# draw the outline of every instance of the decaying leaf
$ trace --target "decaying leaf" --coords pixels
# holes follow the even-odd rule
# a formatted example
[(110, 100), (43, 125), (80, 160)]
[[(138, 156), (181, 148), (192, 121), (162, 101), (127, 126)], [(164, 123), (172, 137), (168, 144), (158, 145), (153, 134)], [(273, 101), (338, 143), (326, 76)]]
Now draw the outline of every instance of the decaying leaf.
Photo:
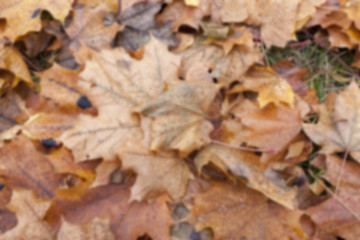
[(0, 98), (0, 140), (7, 139), (11, 139), (21, 128), (20, 124), (27, 120), (29, 114), (26, 113), (25, 105), (23, 101), (19, 96), (12, 92), (9, 92), (7, 95)]
[(169, 85), (168, 90), (156, 99), (150, 102), (136, 108), (138, 112), (153, 119), (150, 128), (143, 131), (150, 131), (151, 140), (150, 147), (151, 150), (168, 150), (172, 149), (179, 150), (182, 154), (186, 155), (193, 151), (210, 142), (209, 135), (213, 128), (207, 117), (211, 105), (218, 91), (218, 87), (212, 83), (204, 82), (180, 82)]
[[(16, 215), (17, 223), (13, 228), (9, 229), (1, 234), (0, 237), (1, 240), (16, 239), (23, 239), (25, 235), (28, 238), (35, 239), (46, 238), (53, 239), (55, 234), (50, 228), (43, 220), (43, 216), (44, 217), (52, 202), (49, 201), (38, 199), (32, 191), (26, 190), (18, 190), (13, 192), (11, 199), (11, 202), (7, 205), (7, 209), (8, 209)], [(4, 219), (5, 221), (9, 221), (11, 219)]]
[[(27, 139), (23, 136), (14, 137), (11, 142), (3, 144), (5, 145), (0, 148), (0, 167), (2, 174), (8, 178), (11, 186), (24, 188), (33, 190), (40, 198), (47, 199), (54, 197), (55, 188), (59, 187), (60, 177), (56, 173), (52, 165), (48, 159), (36, 149), (32, 142)], [(23, 149), (20, 152), (19, 149)]]
[(306, 210), (307, 213), (316, 224), (317, 228), (317, 234), (321, 237), (329, 235), (336, 237), (341, 237), (345, 239), (358, 239), (360, 236), (359, 224), (360, 220), (360, 198), (358, 193), (359, 185), (359, 178), (360, 168), (358, 164), (354, 162), (347, 162), (345, 166), (341, 166), (343, 160), (336, 156), (332, 155), (325, 155), (325, 167), (323, 177), (334, 185), (336, 185), (341, 170), (343, 173), (341, 183), (335, 194), (331, 198), (316, 206)]
[(122, 46), (131, 51), (135, 51), (147, 43), (151, 40), (151, 35), (155, 36), (156, 38), (169, 45), (173, 46), (175, 43), (169, 24), (158, 25), (155, 20), (155, 14), (159, 12), (161, 8), (161, 2), (146, 1), (136, 3), (131, 7), (122, 12), (120, 19), (121, 23), (125, 26), (123, 31), (118, 34), (115, 43), (118, 46)]
[(79, 85), (86, 91), (89, 91), (87, 95), (92, 103), (97, 107), (99, 112), (97, 117), (91, 117), (87, 115), (81, 115), (77, 123), (74, 128), (64, 133), (61, 139), (67, 147), (73, 150), (76, 160), (82, 160), (88, 158), (104, 157), (106, 159), (112, 159), (114, 156), (118, 147), (129, 139), (134, 139), (141, 140), (142, 136), (139, 119), (131, 111), (138, 105), (148, 102), (160, 94), (167, 88), (167, 84), (177, 79), (177, 69), (180, 59), (176, 56), (167, 51), (166, 47), (156, 39), (152, 39), (152, 42), (146, 47), (143, 59), (139, 61), (133, 59), (122, 49), (111, 50), (104, 50), (99, 53), (93, 52), (92, 59), (86, 63), (86, 68), (80, 75)]
[(27, 66), (22, 58), (20, 53), (15, 49), (11, 47), (0, 48), (0, 95), (13, 88), (18, 84), (20, 80), (24, 81), (31, 86), (33, 84), (31, 76)]
[(359, 135), (360, 114), (358, 110), (360, 106), (359, 89), (358, 85), (353, 81), (345, 90), (338, 95), (334, 93), (330, 94), (329, 95), (325, 103), (321, 104), (319, 108), (319, 120), (317, 124), (305, 123), (303, 124), (303, 128), (306, 134), (316, 143), (322, 146), (321, 151), (325, 153), (345, 152), (348, 151), (353, 158), (360, 162)]
[[(111, 42), (115, 36), (117, 31), (121, 30), (121, 26), (117, 24), (113, 16), (108, 12), (105, 5), (101, 5), (95, 8), (87, 7), (86, 6), (75, 9), (74, 16), (68, 28), (66, 28), (66, 32), (70, 37), (72, 42), (71, 45), (72, 49), (78, 51), (83, 43), (87, 45), (87, 46), (98, 50), (103, 47), (107, 47), (110, 48)], [(105, 22), (107, 16), (109, 19), (109, 23)]]
[(285, 79), (280, 76), (273, 70), (271, 68), (258, 66), (254, 66), (244, 75), (243, 80), (240, 85), (235, 86), (231, 91), (232, 92), (253, 91), (258, 92), (258, 101), (261, 107), (263, 107), (270, 103), (278, 104), (281, 102), (286, 103), (292, 107), (294, 106), (295, 96), (293, 91), (291, 87)]
[(0, 18), (5, 18), (6, 22), (6, 28), (5, 32), (1, 34), (6, 37), (13, 41), (19, 36), (24, 34), (30, 31), (39, 31), (41, 27), (40, 15), (41, 11), (45, 9), (62, 22), (64, 21), (70, 10), (73, 0), (65, 0), (60, 2), (51, 0), (41, 0), (39, 1), (31, 0), (29, 1), (10, 1), (2, 2), (0, 9)]
[[(267, 201), (265, 197), (245, 187), (234, 187), (221, 183), (212, 183), (211, 187), (204, 191), (193, 195), (194, 197), (194, 204), (191, 209), (188, 221), (194, 224), (198, 231), (210, 226), (214, 233), (214, 239), (235, 239), (233, 238), (254, 239), (308, 239), (308, 237), (302, 229), (299, 223), (300, 213), (296, 211), (292, 212), (275, 203)], [(273, 216), (276, 216), (276, 222), (273, 217)]]
[(182, 70), (181, 75), (185, 76), (187, 71), (195, 64), (201, 64), (205, 67), (210, 71), (212, 76), (217, 79), (221, 83), (227, 85), (236, 80), (240, 80), (243, 75), (249, 68), (252, 65), (259, 59), (259, 55), (253, 48), (246, 45), (234, 46), (231, 51), (227, 54), (219, 47), (212, 45), (205, 45), (199, 44), (194, 46), (190, 49), (183, 52), (182, 55), (183, 56), (181, 70)]
[(128, 151), (124, 150), (120, 155), (124, 169), (129, 168), (133, 170), (137, 173), (137, 178), (134, 185), (131, 189), (131, 196), (130, 200), (142, 200), (150, 193), (157, 194), (162, 192), (166, 192), (174, 199), (178, 199), (185, 193), (186, 189), (187, 181), (192, 178), (192, 175), (186, 164), (182, 160), (182, 159), (175, 156), (164, 156), (151, 154), (145, 150), (135, 149)]
[(274, 169), (269, 165), (260, 162), (260, 157), (252, 153), (232, 148), (230, 146), (214, 145), (210, 145), (199, 152), (194, 161), (200, 171), (203, 165), (205, 165), (212, 162), (224, 172), (230, 171), (233, 175), (244, 178), (248, 181), (248, 186), (263, 193), (265, 195), (274, 201), (290, 209), (296, 208), (298, 204), (296, 198), (298, 190), (296, 186), (291, 186), (287, 185), (288, 179), (284, 178), (286, 174), (282, 174)]
[(296, 135), (300, 133), (301, 127), (300, 111), (285, 105), (280, 104), (277, 106), (270, 104), (261, 109), (254, 103), (249, 100), (245, 100), (235, 108), (231, 112), (242, 121), (241, 122), (245, 127), (241, 132), (236, 133), (232, 143), (239, 146), (243, 141), (250, 146), (254, 146), (260, 148), (261, 150), (278, 152), (290, 142)]

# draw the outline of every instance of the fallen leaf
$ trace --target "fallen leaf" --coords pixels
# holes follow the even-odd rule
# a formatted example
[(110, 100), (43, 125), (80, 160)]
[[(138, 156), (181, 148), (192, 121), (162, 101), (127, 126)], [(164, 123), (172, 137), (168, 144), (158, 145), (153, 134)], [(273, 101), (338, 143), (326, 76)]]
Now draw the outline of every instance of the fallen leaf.
[(169, 24), (158, 25), (155, 19), (155, 14), (159, 12), (161, 8), (161, 3), (157, 2), (147, 1), (145, 2), (140, 2), (135, 4), (131, 7), (122, 12), (120, 16), (120, 21), (125, 26), (123, 31), (118, 34), (115, 40), (115, 45), (124, 47), (132, 51), (136, 51), (147, 43), (151, 40), (151, 35), (156, 37), (158, 39), (170, 46), (175, 46), (175, 41), (170, 28)]
[(324, 103), (319, 106), (319, 120), (316, 124), (308, 123), (303, 123), (303, 128), (305, 132), (310, 138), (314, 142), (322, 147), (321, 152), (326, 153), (344, 152), (349, 151), (350, 155), (360, 162), (360, 149), (358, 149), (358, 132), (359, 118), (360, 118), (358, 109), (360, 104), (359, 93), (359, 86), (353, 81), (347, 88), (338, 95), (334, 93), (330, 94)]
[(210, 71), (212, 76), (217, 79), (219, 83), (222, 83), (227, 86), (234, 81), (240, 79), (243, 75), (259, 58), (258, 53), (252, 48), (246, 45), (242, 45), (233, 47), (231, 51), (226, 55), (222, 49), (216, 46), (211, 45), (207, 45), (197, 44), (190, 49), (186, 50), (181, 54), (183, 57), (181, 65), (181, 71), (180, 75), (185, 76), (187, 71), (195, 64), (199, 64), (200, 63)]
[(168, 83), (177, 80), (177, 69), (180, 59), (176, 56), (168, 52), (165, 45), (153, 38), (152, 41), (146, 46), (143, 59), (139, 61), (132, 59), (123, 49), (117, 49), (112, 51), (104, 50), (99, 53), (94, 52), (91, 59), (86, 64), (85, 70), (80, 75), (79, 85), (88, 93), (87, 95), (92, 103), (97, 107), (99, 112), (97, 117), (92, 117), (85, 115), (80, 115), (77, 123), (74, 128), (64, 133), (60, 139), (66, 146), (72, 150), (77, 161), (83, 160), (89, 158), (94, 158), (103, 157), (110, 160), (115, 156), (117, 148), (129, 139), (136, 139), (140, 140), (142, 136), (139, 119), (132, 112), (133, 108), (139, 105), (150, 101), (160, 94), (165, 90)]
[(332, 197), (320, 204), (306, 210), (306, 212), (316, 224), (317, 228), (317, 233), (320, 237), (322, 236), (331, 235), (335, 237), (340, 237), (344, 239), (358, 239), (360, 236), (359, 226), (360, 216), (360, 199), (358, 194), (359, 184), (358, 180), (360, 176), (360, 168), (358, 164), (354, 162), (347, 161), (343, 167), (342, 164), (342, 159), (333, 155), (325, 155), (325, 162), (326, 166), (324, 170), (324, 174), (321, 177), (332, 183), (335, 186), (339, 177), (340, 171), (343, 171), (340, 185), (336, 192)]
[(14, 1), (3, 3), (0, 9), (0, 18), (6, 18), (6, 28), (5, 32), (0, 34), (10, 39), (10, 41), (14, 41), (17, 37), (26, 33), (30, 31), (39, 31), (41, 27), (40, 14), (43, 9), (48, 10), (54, 17), (58, 19), (63, 23), (71, 8), (73, 0), (67, 0), (58, 2), (51, 0), (43, 0), (37, 1), (32, 0), (28, 1)]
[(131, 195), (130, 200), (142, 200), (146, 197), (153, 197), (148, 194), (150, 193), (155, 194), (166, 192), (175, 200), (179, 199), (184, 194), (186, 190), (187, 181), (192, 178), (192, 174), (182, 159), (175, 156), (171, 156), (154, 155), (143, 149), (138, 149), (131, 150), (125, 151), (119, 155), (124, 169), (133, 169), (137, 174), (137, 178), (134, 185), (131, 189)]
[[(299, 223), (299, 219), (301, 214), (297, 211), (292, 212), (275, 203), (267, 201), (265, 197), (243, 186), (235, 187), (222, 183), (213, 183), (209, 189), (194, 195), (194, 203), (191, 209), (190, 214), (187, 220), (191, 223), (195, 225), (197, 231), (210, 226), (214, 233), (214, 239), (233, 239), (237, 238), (250, 239), (308, 239), (308, 237), (302, 229)], [(273, 220), (276, 215), (276, 221)]]
[[(89, 47), (99, 50), (101, 48), (107, 47), (110, 48), (112, 39), (115, 37), (116, 32), (122, 29), (121, 25), (118, 25), (114, 18), (107, 10), (106, 5), (100, 5), (99, 7), (93, 8), (85, 6), (76, 8), (74, 14), (73, 18), (69, 26), (65, 29), (71, 40), (71, 48), (76, 51), (80, 50), (81, 44), (85, 44)], [(108, 17), (107, 22), (103, 21)]]
[(62, 221), (61, 228), (56, 236), (58, 240), (78, 239), (101, 240), (105, 239), (108, 240), (114, 240), (116, 239), (114, 235), (110, 229), (110, 224), (108, 219), (101, 219), (96, 217), (89, 222), (81, 225), (70, 224), (65, 220)]
[(231, 93), (241, 92), (246, 91), (253, 91), (258, 92), (258, 98), (257, 98), (261, 108), (265, 106), (270, 103), (273, 103), (277, 105), (281, 103), (287, 103), (289, 106), (294, 107), (295, 100), (295, 96), (293, 91), (291, 87), (288, 82), (279, 75), (272, 69), (268, 67), (256, 66), (252, 66), (246, 73), (243, 77), (242, 82), (234, 87), (231, 91)]
[(170, 239), (170, 233), (169, 229), (171, 224), (173, 224), (173, 221), (171, 217), (171, 214), (167, 206), (167, 202), (170, 202), (170, 198), (166, 195), (161, 195), (150, 203), (140, 202), (133, 202), (130, 206), (128, 211), (125, 215), (121, 216), (116, 216), (114, 220), (111, 222), (114, 227), (114, 231), (118, 239), (136, 239), (146, 234), (153, 239)]
[(12, 92), (10, 92), (5, 96), (0, 99), (0, 139), (1, 141), (5, 139), (11, 139), (19, 131), (21, 127), (20, 125), (27, 120), (28, 115), (26, 111), (25, 105), (23, 101), (19, 96)]
[(167, 91), (152, 101), (136, 108), (135, 111), (152, 118), (153, 120), (149, 129), (144, 129), (144, 131), (150, 131), (151, 140), (150, 147), (151, 150), (171, 150), (169, 149), (179, 150), (181, 154), (186, 155), (193, 151), (210, 142), (209, 135), (213, 128), (212, 124), (207, 117), (211, 104), (215, 97), (218, 91), (218, 87), (212, 83), (204, 82), (179, 82), (170, 85)]
[(277, 152), (284, 148), (292, 139), (300, 133), (301, 127), (301, 122), (300, 113), (297, 109), (293, 109), (287, 106), (280, 104), (277, 106), (270, 104), (261, 109), (254, 103), (249, 100), (245, 100), (231, 111), (237, 117), (246, 128), (239, 132), (234, 132), (235, 136), (231, 144), (239, 145), (243, 142), (247, 143), (247, 145), (257, 147), (264, 151), (272, 151)]
[(208, 146), (198, 153), (194, 160), (199, 171), (205, 165), (211, 162), (221, 169), (225, 173), (229, 170), (234, 176), (245, 178), (248, 182), (248, 187), (249, 187), (261, 192), (274, 201), (290, 209), (294, 209), (298, 207), (298, 203), (297, 198), (298, 190), (296, 186), (291, 186), (287, 185), (288, 179), (285, 178), (285, 174), (282, 174), (276, 170), (272, 169), (271, 165), (265, 164), (260, 162), (260, 157), (253, 153), (231, 148), (231, 145), (225, 146), (213, 144)]
[[(40, 152), (36, 149), (32, 142), (23, 136), (16, 136), (9, 143), (5, 143), (0, 149), (0, 168), (3, 173), (9, 180), (11, 186), (15, 187), (19, 187), (32, 190), (36, 193), (38, 197), (45, 199), (49, 199), (53, 198), (55, 189), (59, 186), (60, 178), (56, 173), (50, 161)], [(20, 152), (19, 149), (23, 149)]]
[[(18, 84), (21, 80), (25, 82), (30, 86), (32, 86), (33, 82), (28, 69), (21, 55), (15, 48), (9, 47), (5, 47), (0, 49), (0, 95), (13, 88)], [(9, 71), (13, 74), (13, 76), (7, 72)]]
[[(15, 227), (8, 230), (0, 235), (0, 239), (3, 240), (11, 239), (18, 240), (24, 239), (24, 235), (25, 236), (30, 239), (39, 239), (44, 238), (54, 239), (55, 232), (43, 221), (43, 217), (44, 217), (52, 202), (38, 199), (32, 191), (26, 190), (15, 190), (12, 195), (11, 202), (7, 205), (7, 209), (8, 209), (16, 215), (17, 223)], [(10, 221), (10, 219), (6, 219), (6, 221)]]

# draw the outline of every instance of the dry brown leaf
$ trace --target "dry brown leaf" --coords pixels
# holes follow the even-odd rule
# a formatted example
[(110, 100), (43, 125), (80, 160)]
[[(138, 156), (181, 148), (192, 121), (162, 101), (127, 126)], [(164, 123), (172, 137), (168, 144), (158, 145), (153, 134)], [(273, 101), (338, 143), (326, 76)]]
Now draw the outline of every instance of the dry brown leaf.
[[(7, 240), (11, 239), (16, 240), (23, 240), (25, 235), (27, 239), (40, 239), (45, 238), (54, 239), (55, 232), (43, 221), (43, 217), (44, 217), (52, 202), (38, 199), (32, 191), (26, 190), (17, 190), (13, 192), (11, 202), (7, 205), (7, 209), (8, 209), (15, 214), (17, 219), (17, 223), (15, 227), (8, 230), (0, 235), (0, 240)], [(5, 221), (9, 221), (11, 219), (5, 219)]]
[(120, 155), (124, 169), (133, 169), (137, 174), (137, 178), (134, 185), (131, 189), (131, 195), (130, 200), (142, 200), (146, 197), (154, 197), (148, 194), (156, 194), (166, 192), (175, 200), (177, 200), (185, 193), (188, 180), (192, 178), (192, 174), (183, 160), (175, 156), (166, 156), (152, 154), (145, 149), (139, 149), (140, 147), (139, 147), (127, 151), (125, 150)]
[(305, 69), (298, 66), (292, 64), (290, 60), (286, 59), (288, 60), (283, 60), (276, 63), (276, 64), (272, 65), (272, 69), (278, 73), (281, 77), (287, 81), (292, 88), (295, 94), (297, 94), (302, 99), (306, 102), (314, 105), (318, 103), (318, 101), (315, 90), (308, 87), (308, 86), (305, 81), (305, 77), (308, 73)]
[(148, 102), (163, 92), (166, 88), (168, 83), (177, 80), (177, 70), (180, 58), (168, 52), (165, 45), (153, 38), (152, 40), (145, 48), (143, 59), (139, 61), (132, 59), (123, 49), (116, 49), (111, 51), (105, 50), (99, 53), (93, 52), (92, 57), (86, 64), (85, 70), (81, 74), (79, 84), (88, 93), (87, 95), (92, 103), (98, 108), (99, 113), (97, 117), (92, 117), (85, 115), (80, 116), (77, 123), (74, 128), (64, 133), (61, 138), (65, 145), (72, 150), (77, 161), (89, 158), (94, 158), (103, 157), (110, 160), (115, 156), (116, 150), (121, 144), (126, 143), (128, 139), (134, 139), (141, 140), (142, 136), (139, 119), (131, 112), (135, 106)]
[(0, 48), (0, 95), (15, 87), (21, 79), (25, 82), (30, 86), (32, 86), (33, 82), (28, 69), (21, 55), (15, 48), (11, 47)]
[(8, 178), (11, 186), (24, 188), (33, 190), (38, 196), (44, 199), (49, 199), (54, 197), (55, 188), (59, 187), (60, 180), (48, 158), (36, 149), (32, 142), (23, 136), (14, 137), (11, 142), (5, 143), (3, 147), (0, 148), (0, 168), (4, 176)]
[(45, 9), (51, 13), (54, 17), (54, 18), (58, 19), (63, 23), (71, 8), (73, 0), (65, 0), (60, 2), (52, 0), (29, 0), (25, 1), (7, 1), (2, 3), (0, 9), (0, 18), (6, 18), (6, 28), (5, 32), (0, 34), (10, 39), (10, 41), (14, 41), (18, 36), (25, 34), (30, 31), (39, 31), (41, 27), (40, 12)]
[(205, 67), (210, 71), (212, 76), (217, 79), (221, 83), (227, 85), (236, 80), (240, 80), (243, 75), (248, 69), (252, 65), (261, 58), (260, 57), (255, 49), (246, 45), (235, 46), (229, 54), (225, 55), (224, 51), (220, 48), (216, 46), (210, 45), (204, 45), (198, 44), (180, 54), (183, 56), (181, 71), (181, 75), (185, 76), (187, 72), (194, 64), (201, 64)]
[(330, 93), (325, 103), (321, 104), (319, 108), (319, 120), (316, 124), (308, 123), (303, 123), (303, 128), (305, 132), (310, 138), (314, 142), (322, 147), (321, 152), (326, 153), (344, 152), (349, 151), (350, 155), (360, 163), (359, 135), (360, 115), (359, 111), (360, 103), (360, 91), (358, 85), (353, 81), (347, 88), (338, 95), (334, 93)]
[(130, 206), (128, 212), (123, 216), (119, 215), (111, 222), (114, 227), (114, 232), (118, 239), (124, 240), (131, 239), (136, 239), (146, 234), (153, 239), (170, 239), (170, 233), (169, 229), (171, 224), (173, 224), (173, 221), (171, 215), (166, 203), (171, 201), (167, 195), (161, 195), (150, 203), (140, 202), (133, 202)]
[(324, 169), (325, 173), (321, 176), (334, 185), (337, 184), (340, 171), (343, 171), (341, 183), (338, 190), (336, 191), (336, 195), (334, 195), (329, 199), (322, 203), (306, 210), (307, 213), (316, 224), (317, 226), (317, 234), (320, 236), (332, 235), (335, 237), (340, 237), (344, 239), (360, 239), (360, 231), (358, 227), (360, 222), (360, 198), (358, 193), (360, 172), (360, 167), (357, 163), (348, 161), (345, 166), (342, 166), (342, 159), (333, 155), (326, 155), (325, 162), (326, 168)]
[(101, 219), (96, 217), (90, 221), (81, 225), (77, 225), (69, 223), (64, 219), (61, 224), (61, 228), (57, 234), (57, 239), (60, 240), (78, 239), (101, 240), (116, 240), (115, 235), (111, 232), (110, 227), (109, 219)]
[(215, 84), (206, 82), (179, 82), (170, 85), (167, 91), (152, 101), (136, 108), (136, 111), (144, 115), (153, 119), (150, 128), (143, 129), (145, 132), (150, 131), (151, 140), (150, 145), (150, 150), (179, 150), (181, 154), (186, 155), (193, 151), (210, 142), (209, 134), (214, 129), (207, 116), (211, 105), (219, 89)]
[(76, 51), (77, 51), (81, 48), (81, 44), (84, 44), (91, 48), (99, 50), (101, 48), (110, 48), (111, 42), (115, 36), (117, 31), (121, 30), (123, 28), (117, 24), (114, 17), (107, 11), (105, 4), (103, 4), (95, 8), (87, 7), (80, 7), (75, 9), (74, 16), (69, 26), (66, 30), (71, 39), (71, 48)]
[(266, 108), (261, 109), (254, 103), (248, 100), (246, 100), (231, 111), (241, 122), (246, 127), (242, 131), (234, 132), (235, 137), (231, 143), (237, 146), (244, 142), (248, 145), (257, 147), (265, 151), (272, 151), (277, 152), (284, 148), (292, 139), (300, 133), (301, 127), (301, 122), (300, 111), (281, 104), (277, 106), (270, 104), (265, 107)]
[(12, 92), (10, 92), (4, 97), (0, 98), (0, 141), (7, 139), (11, 139), (21, 128), (20, 124), (27, 120), (29, 116), (26, 111), (24, 102), (19, 96)]
[(260, 162), (260, 157), (253, 153), (240, 150), (233, 148), (229, 146), (218, 145), (210, 145), (205, 148), (196, 156), (194, 161), (200, 171), (203, 165), (207, 165), (210, 161), (226, 173), (228, 169), (233, 175), (247, 179), (249, 187), (261, 192), (274, 201), (290, 209), (295, 209), (298, 205), (297, 199), (298, 189), (296, 186), (291, 186), (287, 184), (289, 179), (285, 178), (280, 172), (271, 168), (271, 166)]
[(273, 103), (277, 105), (281, 103), (285, 103), (293, 107), (295, 102), (295, 96), (293, 91), (291, 87), (288, 82), (279, 75), (272, 69), (268, 67), (258, 66), (252, 66), (246, 73), (242, 78), (243, 80), (240, 84), (235, 86), (231, 91), (231, 93), (241, 92), (246, 91), (253, 91), (258, 92), (258, 98), (257, 98), (261, 108), (265, 106), (270, 103)]
[(151, 36), (154, 36), (158, 39), (170, 46), (175, 46), (175, 41), (168, 23), (160, 25), (155, 21), (155, 14), (161, 11), (161, 2), (144, 1), (135, 4), (121, 13), (120, 18), (121, 23), (124, 25), (124, 30), (117, 34), (114, 44), (117, 46), (125, 47), (127, 49), (132, 51), (136, 51), (147, 43), (151, 40)]
[[(195, 225), (198, 231), (210, 226), (215, 234), (214, 239), (242, 239), (261, 239), (265, 240), (269, 239), (309, 239), (299, 224), (299, 220), (301, 213), (297, 211), (290, 211), (273, 202), (269, 201), (262, 195), (245, 187), (234, 187), (221, 183), (212, 183), (211, 187), (203, 192), (194, 194), (194, 202), (187, 220), (191, 223)], [(273, 219), (276, 215), (276, 220)]]

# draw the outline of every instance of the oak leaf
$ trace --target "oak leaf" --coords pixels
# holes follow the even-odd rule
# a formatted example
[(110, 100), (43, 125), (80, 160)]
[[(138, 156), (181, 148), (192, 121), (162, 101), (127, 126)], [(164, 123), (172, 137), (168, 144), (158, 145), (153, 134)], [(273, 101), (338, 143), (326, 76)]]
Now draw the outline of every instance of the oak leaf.
[(321, 152), (326, 153), (344, 152), (348, 151), (353, 158), (360, 163), (359, 135), (360, 115), (359, 111), (360, 104), (360, 100), (359, 96), (360, 92), (358, 85), (353, 81), (346, 89), (339, 94), (333, 93), (330, 94), (324, 103), (319, 106), (319, 120), (316, 124), (308, 123), (303, 123), (303, 129), (313, 142), (322, 146)]

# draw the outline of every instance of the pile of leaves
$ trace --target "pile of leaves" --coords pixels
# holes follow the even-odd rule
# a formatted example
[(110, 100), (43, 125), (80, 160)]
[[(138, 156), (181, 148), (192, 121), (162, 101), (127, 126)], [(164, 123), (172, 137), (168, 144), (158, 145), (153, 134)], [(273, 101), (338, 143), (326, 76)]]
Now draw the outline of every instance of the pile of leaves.
[(286, 59), (271, 66), (263, 60), (263, 49), (273, 46), (283, 47), (296, 40), (295, 33), (303, 29), (316, 27), (314, 38), (333, 48), (358, 48), (359, 23), (358, 2), (345, 0), (295, 0), (291, 1), (263, 0), (147, 0), (62, 0), (2, 1), (0, 8), (0, 239), (135, 239), (172, 240), (199, 239), (327, 239), (360, 239), (360, 144), (360, 91), (356, 81), (349, 79), (349, 84), (342, 92), (331, 92), (323, 103), (319, 103), (315, 91), (306, 84), (307, 71)]

